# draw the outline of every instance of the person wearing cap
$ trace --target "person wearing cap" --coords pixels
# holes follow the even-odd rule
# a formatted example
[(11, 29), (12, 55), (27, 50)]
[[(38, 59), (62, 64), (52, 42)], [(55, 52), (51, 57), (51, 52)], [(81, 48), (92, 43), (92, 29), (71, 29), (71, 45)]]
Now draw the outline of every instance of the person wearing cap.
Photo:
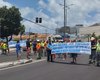
[(90, 61), (89, 59), (89, 64), (95, 63), (96, 51), (96, 45), (97, 43), (95, 38), (93, 37), (91, 37), (91, 55), (89, 57)]
[(3, 54), (6, 55), (7, 55), (7, 43), (5, 41), (2, 46), (3, 50)]
[(100, 66), (100, 39), (99, 39), (96, 46), (96, 65), (99, 66)]
[(37, 59), (41, 59), (41, 45), (39, 40), (36, 45), (37, 53)]

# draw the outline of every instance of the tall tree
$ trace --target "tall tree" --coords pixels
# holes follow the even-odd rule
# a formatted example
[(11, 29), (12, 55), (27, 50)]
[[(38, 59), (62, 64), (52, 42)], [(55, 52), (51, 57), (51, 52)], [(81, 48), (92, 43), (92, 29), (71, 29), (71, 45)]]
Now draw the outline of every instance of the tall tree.
[(1, 30), (1, 35), (0, 35), (2, 38), (6, 37), (7, 39), (7, 37), (12, 35), (15, 34), (15, 35), (19, 34), (20, 30), (21, 25), (20, 27), (21, 23), (20, 23), (22, 19), (21, 16), (21, 15), (18, 8), (15, 8), (14, 6), (10, 8), (8, 8), (5, 6), (1, 8), (0, 9), (0, 24), (1, 28), (0, 26)]
[(2, 38), (6, 38), (7, 43), (8, 45), (8, 40), (9, 42), (8, 37), (8, 36), (12, 36), (14, 33), (15, 35), (19, 34), (20, 30), (21, 25), (20, 27), (21, 23), (20, 23), (22, 19), (21, 14), (19, 10), (19, 9), (14, 6), (10, 7), (12, 8), (8, 8), (5, 6), (1, 8), (0, 9), (0, 37)]

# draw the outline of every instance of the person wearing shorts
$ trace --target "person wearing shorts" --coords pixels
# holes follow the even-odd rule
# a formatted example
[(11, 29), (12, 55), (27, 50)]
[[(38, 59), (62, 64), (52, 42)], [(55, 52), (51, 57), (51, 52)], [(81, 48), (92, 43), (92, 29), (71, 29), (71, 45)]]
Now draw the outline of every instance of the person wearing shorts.
[(26, 43), (27, 53), (27, 59), (30, 59), (30, 54), (31, 50), (30, 39), (27, 39)]
[(17, 41), (16, 48), (17, 59), (20, 60), (21, 56), (21, 47), (19, 41)]

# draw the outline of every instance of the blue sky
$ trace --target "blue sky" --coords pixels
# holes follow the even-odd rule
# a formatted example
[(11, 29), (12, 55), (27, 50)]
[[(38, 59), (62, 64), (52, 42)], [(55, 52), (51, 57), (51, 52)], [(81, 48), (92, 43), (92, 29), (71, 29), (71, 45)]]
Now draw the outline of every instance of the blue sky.
[[(24, 21), (21, 23), (25, 25), (26, 29), (26, 31), (29, 31), (30, 28), (32, 33), (33, 32), (45, 33), (46, 30), (49, 33), (54, 33), (54, 29), (57, 28), (62, 27), (63, 25), (64, 16), (63, 15), (63, 6), (62, 6), (58, 4), (63, 4), (63, 0), (0, 0), (0, 7), (5, 6), (5, 5), (9, 7), (14, 6), (18, 7), (21, 13), (21, 16), (31, 20), (34, 21), (35, 21), (35, 19), (38, 15), (38, 17), (42, 17), (43, 18), (43, 22), (40, 24), (43, 25), (48, 28), (44, 28), (37, 25), (24, 20)], [(83, 24), (85, 26), (91, 25), (95, 23), (99, 23), (100, 21), (99, 19), (100, 15), (100, 9), (99, 4), (100, 6), (100, 0), (91, 0), (93, 1), (89, 0), (66, 0), (66, 4), (68, 5), (73, 4), (75, 5), (70, 6), (69, 5), (70, 9), (68, 9), (67, 15), (66, 19), (67, 17), (67, 25), (71, 26), (72, 27), (76, 25), (77, 24)]]
[(30, 8), (35, 7), (37, 9), (39, 5), (38, 4), (38, 0), (6, 0), (9, 2), (14, 5), (15, 5), (20, 8), (25, 7), (32, 7)]

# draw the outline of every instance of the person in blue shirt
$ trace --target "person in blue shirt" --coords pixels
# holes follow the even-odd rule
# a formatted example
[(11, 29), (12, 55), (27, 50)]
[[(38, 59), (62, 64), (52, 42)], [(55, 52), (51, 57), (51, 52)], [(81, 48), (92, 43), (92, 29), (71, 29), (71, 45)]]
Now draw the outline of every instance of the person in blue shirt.
[(16, 49), (17, 59), (20, 60), (21, 56), (21, 47), (19, 41), (17, 41), (16, 45)]
[(48, 45), (46, 49), (47, 53), (47, 62), (53, 62), (53, 58), (51, 52), (51, 47), (52, 43), (51, 42), (51, 38), (49, 38), (48, 43), (47, 41)]
[(51, 44), (49, 42), (46, 50), (47, 50), (47, 61), (50, 62), (51, 61), (52, 63), (51, 51), (51, 47), (50, 49)]

